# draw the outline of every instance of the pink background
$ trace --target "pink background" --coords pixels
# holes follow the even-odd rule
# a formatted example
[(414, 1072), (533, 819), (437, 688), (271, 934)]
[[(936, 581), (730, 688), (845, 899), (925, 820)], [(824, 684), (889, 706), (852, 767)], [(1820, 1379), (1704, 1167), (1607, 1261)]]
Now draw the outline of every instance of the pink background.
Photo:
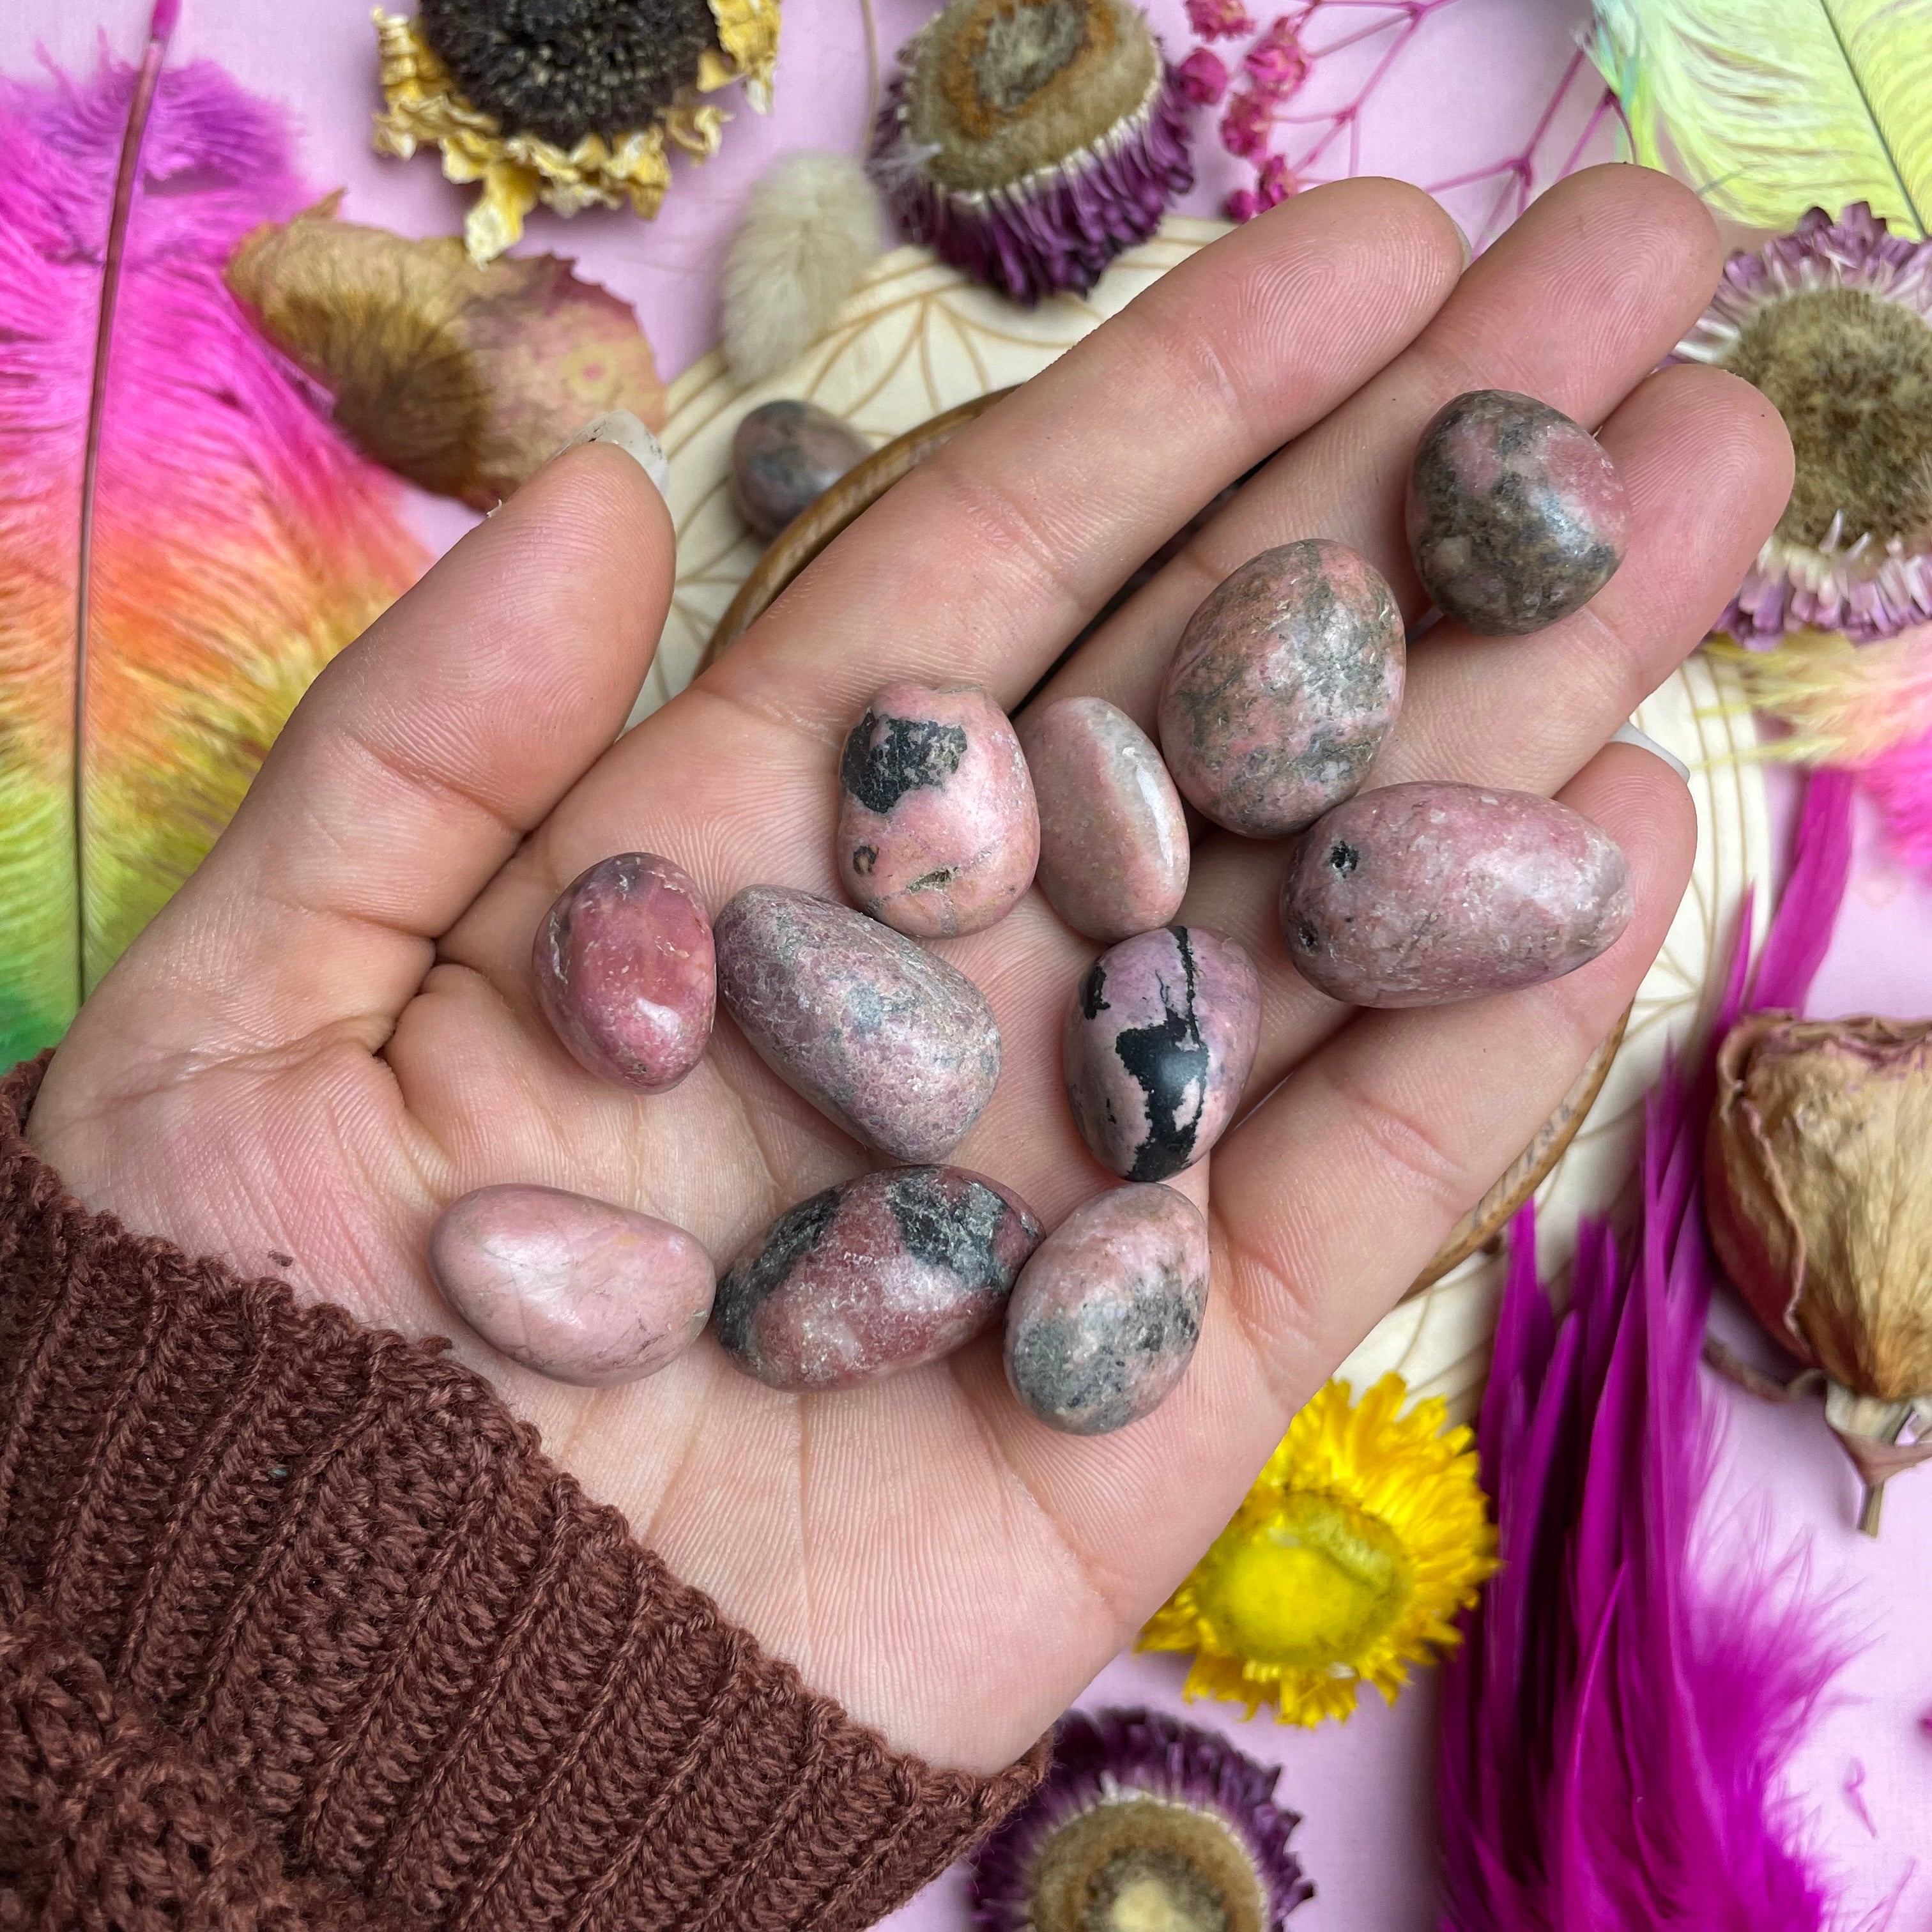
[[(1848, 1923), (1932, 1929), (1932, 1742), (1918, 1721), (1932, 1706), (1932, 1469), (1893, 1484), (1879, 1543), (1852, 1533), (1853, 1481), (1816, 1412), (1770, 1409), (1720, 1389), (1730, 1420), (1725, 1492), (1715, 1508), (1774, 1549), (1808, 1540), (1820, 1582), (1845, 1588), (1844, 1617), (1866, 1647), (1842, 1681), (1843, 1704), (1814, 1734), (1797, 1766), (1793, 1787), (1850, 1906)], [(717, 264), (744, 190), (774, 154), (797, 145), (856, 148), (866, 122), (868, 82), (859, 0), (788, 0), (775, 112), (766, 120), (740, 113), (717, 159), (681, 173), (658, 221), (593, 213), (568, 225), (541, 212), (524, 246), (578, 256), (590, 274), (634, 302), (668, 380), (714, 339)], [(1293, 1922), (1307, 1932), (1423, 1932), (1434, 1922), (1430, 1774), (1434, 1689), (1426, 1673), (1391, 1710), (1373, 1697), (1351, 1723), (1306, 1733), (1242, 1721), (1233, 1706), (1194, 1706), (1190, 1714), (1282, 1767), (1279, 1796), (1307, 1815), (1296, 1843), (1319, 1892)], [(318, 188), (346, 187), (346, 214), (416, 234), (458, 228), (470, 197), (442, 182), (433, 160), (379, 160), (367, 145), (375, 92), (373, 39), (362, 0), (185, 0), (175, 57), (214, 57), (246, 85), (290, 104), (301, 133), (302, 164)], [(1431, 184), (1494, 161), (1523, 142), (1574, 52), (1588, 9), (1576, 0), (1457, 0), (1438, 14), (1362, 118), (1364, 166)], [(1858, 875), (1814, 1005), (1818, 1012), (1932, 1011), (1932, 894), (1891, 866), (1864, 824)], [(40, 50), (67, 68), (90, 64), (99, 38), (124, 57), (140, 43), (147, 0), (10, 0), (0, 9), (0, 71), (27, 77)], [(1124, 1658), (1102, 1672), (1084, 1702), (1152, 1701), (1178, 1709), (1183, 1659)], [(1595, 98), (1586, 76), (1565, 100), (1542, 147), (1539, 184), (1568, 153)], [(951, 1876), (891, 1922), (902, 1932), (935, 1932), (964, 1923)], [(1346, 101), (1376, 56), (1364, 45), (1321, 68), (1308, 99), (1319, 106)], [(1214, 213), (1237, 172), (1209, 142), (1190, 212)], [(923, 0), (877, 0), (885, 58), (929, 10)], [(463, 511), (422, 498), (415, 510), (426, 536), (446, 543), (470, 520)], [(1496, 198), (1494, 183), (1446, 196), (1466, 230), (1480, 233)], [(1154, 0), (1150, 10), (1172, 51), (1186, 45), (1180, 0)], [(1752, 1340), (1742, 1317), (1724, 1312), (1735, 1340)]]

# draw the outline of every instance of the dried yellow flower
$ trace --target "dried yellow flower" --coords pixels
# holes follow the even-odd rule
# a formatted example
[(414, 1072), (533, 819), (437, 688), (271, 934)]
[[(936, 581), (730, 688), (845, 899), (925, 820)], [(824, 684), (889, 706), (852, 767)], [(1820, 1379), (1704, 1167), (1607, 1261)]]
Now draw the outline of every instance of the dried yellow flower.
[(1813, 1022), (1775, 1011), (1750, 1016), (1731, 1030), (1718, 1054), (1718, 1094), (1706, 1146), (1707, 1214), (1714, 1244), (1726, 1272), (1768, 1329), (1828, 1379), (1827, 1416), (1871, 1486), (1918, 1456), (1902, 1437), (1932, 1421), (1932, 1024), (1870, 1018)]
[(568, 262), (547, 255), (474, 266), (453, 237), (418, 241), (333, 219), (339, 194), (284, 224), (266, 224), (243, 238), (226, 269), (227, 284), (268, 338), (332, 394), (335, 421), (364, 452), (423, 487), (488, 510), (506, 497), (591, 416), (626, 409), (654, 428), (663, 422), (665, 403), (650, 350), (630, 306), (601, 287), (577, 279)]

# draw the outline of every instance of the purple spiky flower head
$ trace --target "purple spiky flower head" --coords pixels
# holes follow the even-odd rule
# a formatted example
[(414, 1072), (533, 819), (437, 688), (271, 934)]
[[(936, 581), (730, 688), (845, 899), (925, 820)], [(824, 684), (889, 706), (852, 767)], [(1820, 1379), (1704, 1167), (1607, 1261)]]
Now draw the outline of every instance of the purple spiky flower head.
[(1150, 236), (1174, 200), (1193, 184), (1185, 90), (1140, 12), (1125, 0), (953, 0), (904, 47), (874, 132), (871, 169), (903, 231), (969, 274), (1029, 306), (1046, 295), (1088, 290), (1117, 254)]
[(1859, 202), (1833, 219), (1820, 208), (1808, 212), (1792, 233), (1731, 257), (1710, 307), (1676, 350), (1677, 359), (1709, 362), (1750, 380), (1778, 407), (1793, 441), (1797, 471), (1790, 504), (1717, 627), (1749, 648), (1769, 649), (1794, 630), (1840, 632), (1856, 644), (1874, 642), (1932, 620), (1932, 244), (1890, 234), (1886, 222)]
[(1090, 1714), (1070, 1712), (1057, 1727), (1053, 1767), (1034, 1798), (981, 1846), (970, 1868), (973, 1922), (978, 1932), (1114, 1932), (1127, 1924), (1158, 1924), (1202, 1932), (1279, 1932), (1286, 1916), (1314, 1892), (1287, 1843), (1300, 1816), (1272, 1802), (1280, 1768), (1258, 1764), (1211, 1732), (1148, 1709), (1105, 1709)]

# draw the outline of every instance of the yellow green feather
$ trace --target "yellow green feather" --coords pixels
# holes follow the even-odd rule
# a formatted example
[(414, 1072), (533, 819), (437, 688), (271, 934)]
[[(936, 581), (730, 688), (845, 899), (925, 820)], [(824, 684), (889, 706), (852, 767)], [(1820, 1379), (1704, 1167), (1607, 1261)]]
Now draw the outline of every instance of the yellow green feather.
[(1898, 233), (1923, 238), (1932, 220), (1932, 0), (1598, 0), (1595, 56), (1623, 106), (1636, 160), (1678, 175), (1697, 189), (1714, 211), (1752, 229), (1784, 231), (1814, 204), (1832, 213), (1864, 200)]

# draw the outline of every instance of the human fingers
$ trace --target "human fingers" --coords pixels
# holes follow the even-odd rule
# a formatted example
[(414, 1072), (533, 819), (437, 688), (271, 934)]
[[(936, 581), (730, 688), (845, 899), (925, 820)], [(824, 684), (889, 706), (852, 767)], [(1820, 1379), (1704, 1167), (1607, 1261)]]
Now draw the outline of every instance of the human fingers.
[[(1433, 778), (1552, 794), (1574, 776), (1706, 633), (1782, 508), (1790, 482), (1790, 447), (1780, 419), (1757, 390), (1714, 370), (1688, 367), (1664, 370), (1639, 386), (1601, 431), (1628, 484), (1633, 506), (1632, 542), (1623, 568), (1582, 610), (1541, 632), (1517, 638), (1481, 638), (1455, 624), (1438, 624), (1413, 646), (1405, 707), (1372, 771), (1373, 784)], [(1276, 933), (1276, 899), (1286, 860), (1282, 846), (1217, 834), (1197, 848), (1185, 916), (1241, 938), (1260, 964), (1264, 1004), (1260, 1043), (1249, 1092), (1258, 1098), (1347, 1016), (1294, 971)]]
[(1589, 425), (1599, 424), (1677, 342), (1708, 299), (1722, 258), (1713, 224), (1694, 194), (1652, 170), (1612, 166), (1588, 170), (1554, 187), (1475, 263), (1414, 342), (1374, 380), (1280, 454), (1074, 657), (1043, 693), (1042, 702), (1077, 694), (1103, 696), (1150, 727), (1162, 680), (1181, 630), (1199, 602), (1220, 580), (1259, 551), (1298, 538), (1325, 536), (1355, 548), (1387, 578), (1411, 622), (1428, 604), (1406, 554), (1401, 508), (1407, 472), (1423, 426), (1450, 398), (1473, 388), (1504, 388), (1535, 395)]
[(638, 461), (616, 448), (573, 448), (542, 470), (324, 672), (295, 711), (230, 827), (90, 1004), (91, 1024), (139, 1018), (136, 1035), (157, 1052), (268, 1052), (328, 1030), (344, 1030), (375, 1047), (430, 967), (435, 941), (620, 730), (652, 656), (674, 579), (674, 538), (664, 502)]
[(1620, 743), (1606, 747), (1560, 796), (1612, 834), (1625, 853), (1636, 904), (1631, 924), (1615, 946), (1581, 970), (1525, 992), (1441, 1008), (1364, 1013), (1310, 1055), (1215, 1152), (1214, 1220), (1228, 1258), (1227, 1305), (1286, 1418), (1360, 1340), (1547, 1118), (1630, 1001), (1660, 947), (1682, 898), (1696, 844), (1695, 815), (1688, 790), (1672, 769), (1651, 752)]
[(1360, 179), (1314, 190), (1218, 241), (1163, 277), (1121, 312), (927, 460), (838, 539), (704, 680), (734, 700), (833, 728), (888, 676), (984, 682), (1009, 704), (1018, 700), (1138, 565), (1226, 484), (1366, 383), (1421, 330), (1454, 284), (1461, 266), (1460, 238), (1442, 209), (1418, 190), (1390, 182)]

